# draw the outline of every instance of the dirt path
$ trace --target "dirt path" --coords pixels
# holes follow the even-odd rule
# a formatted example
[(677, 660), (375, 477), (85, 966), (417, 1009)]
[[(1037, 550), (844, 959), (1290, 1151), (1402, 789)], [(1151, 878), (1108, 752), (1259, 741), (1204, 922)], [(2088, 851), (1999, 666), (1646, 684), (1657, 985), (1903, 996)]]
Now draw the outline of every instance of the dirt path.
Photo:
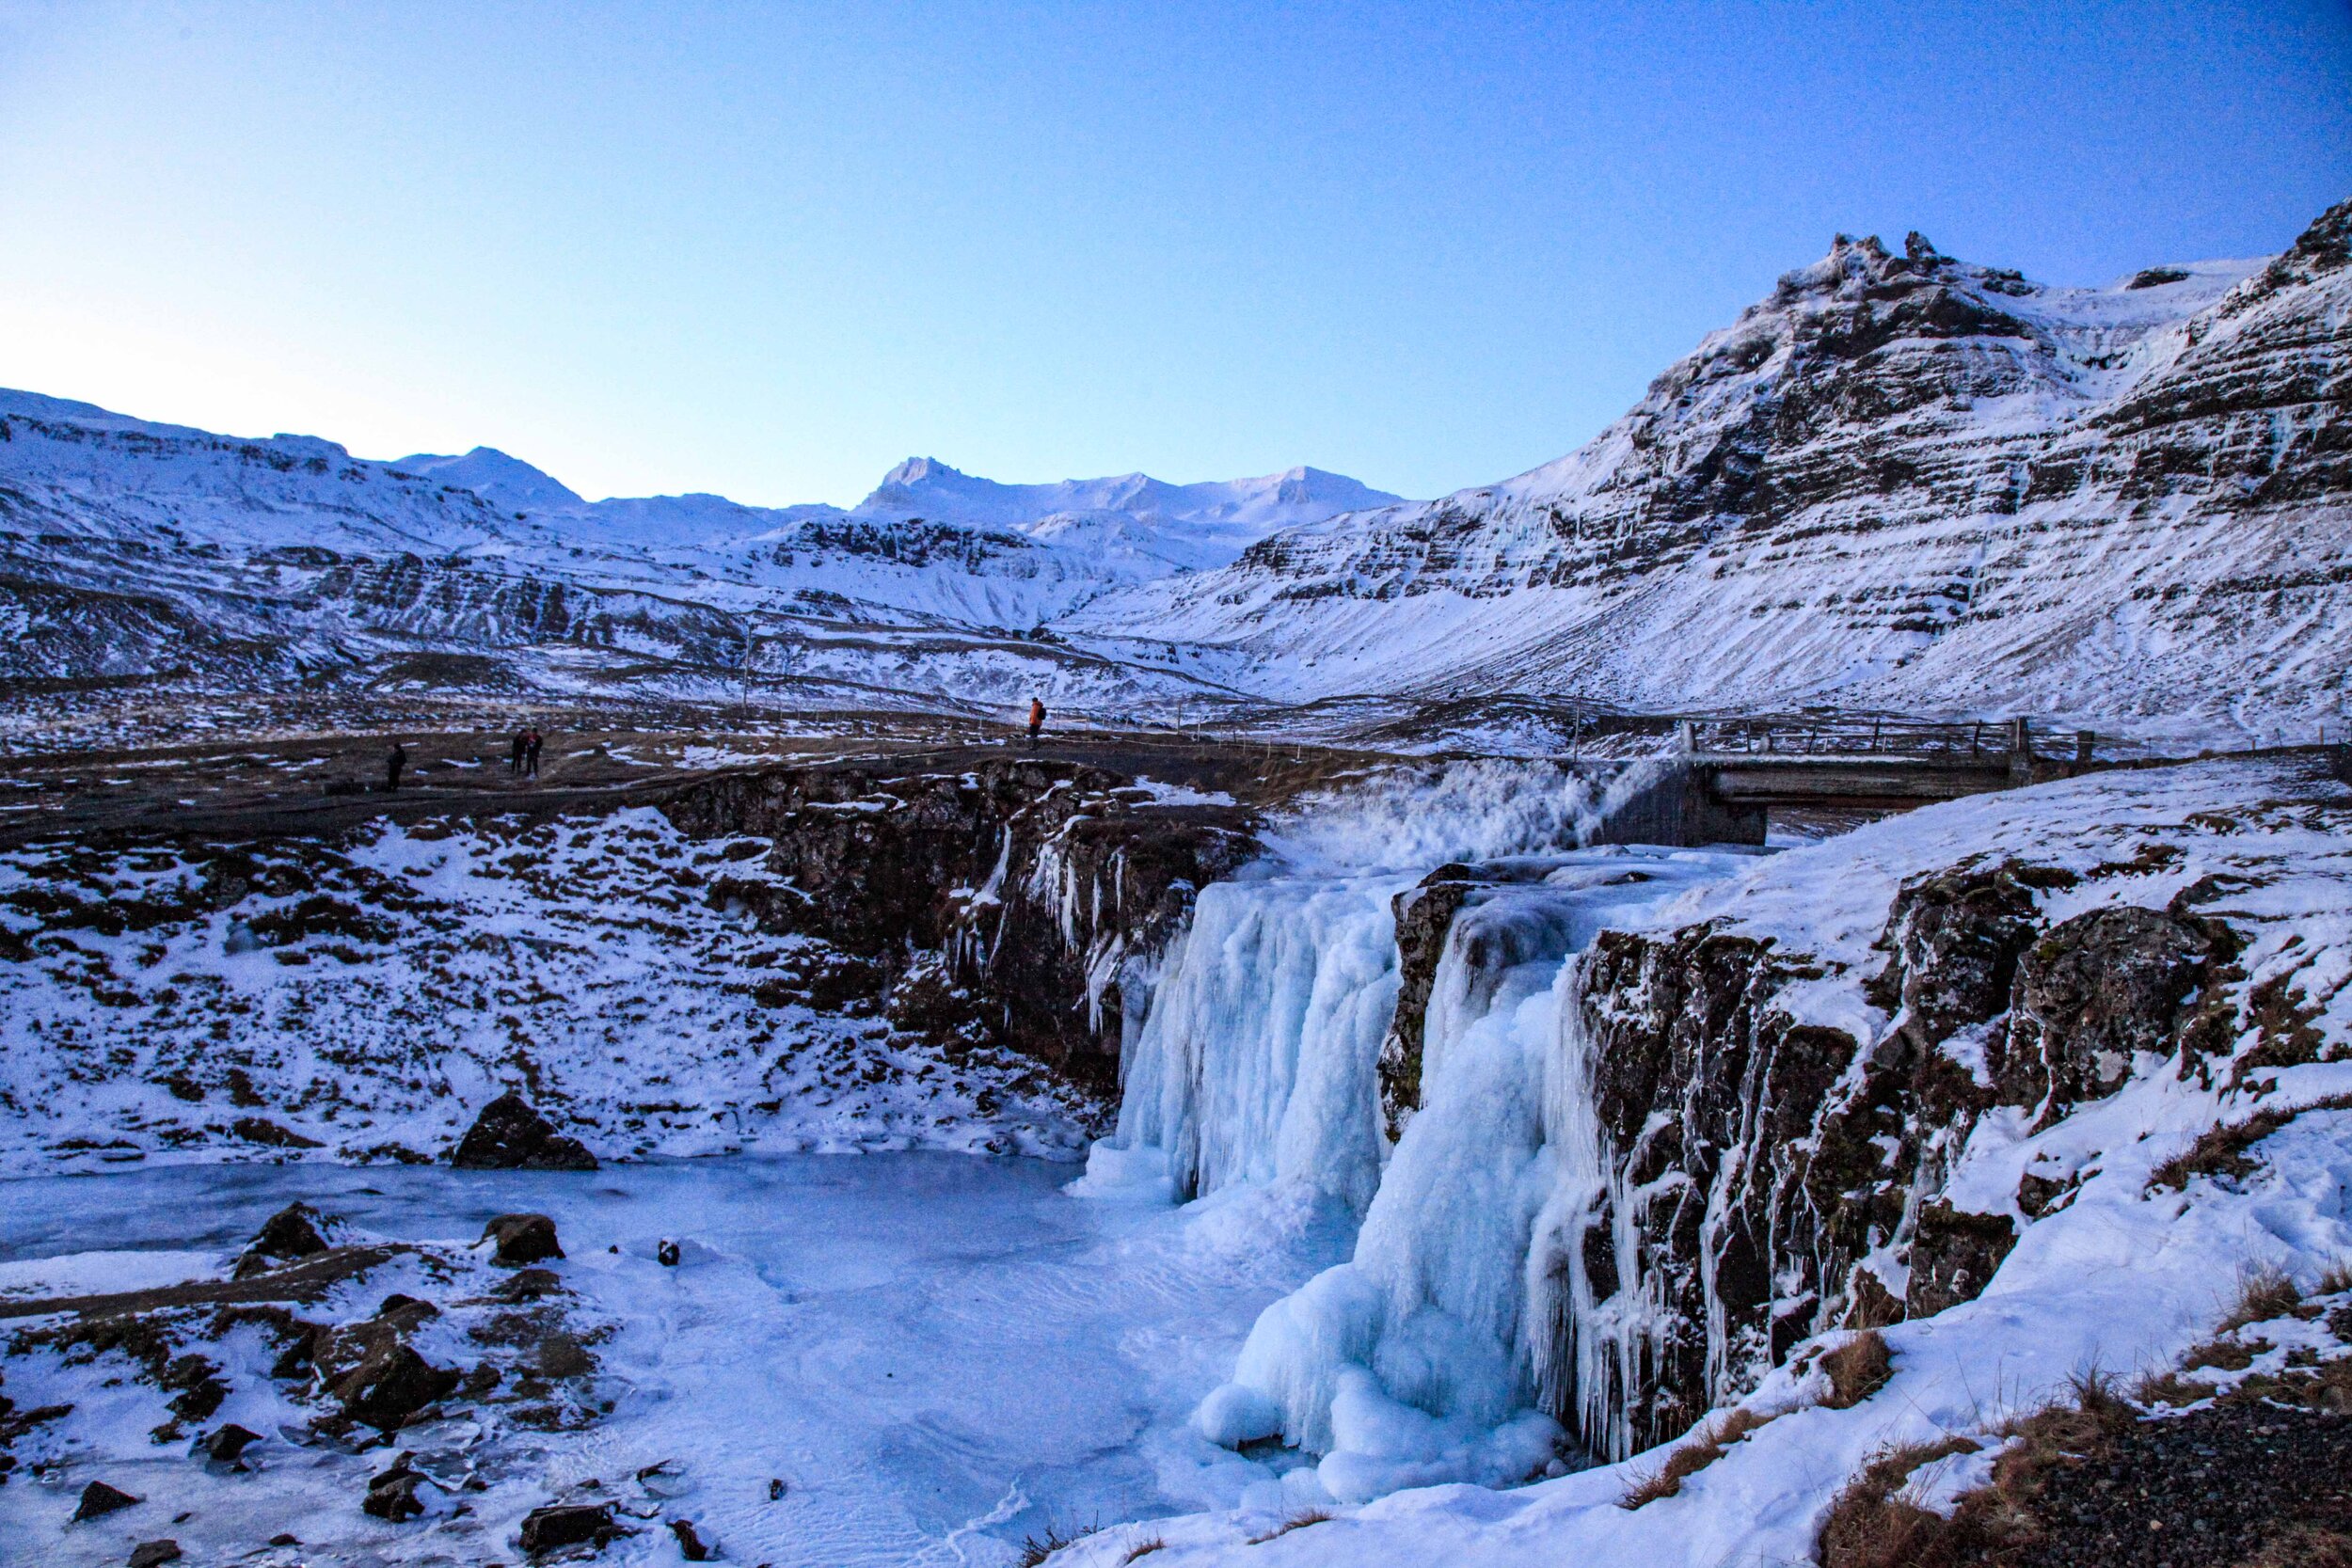
[[(1302, 745), (1189, 738), (1148, 732), (1050, 734), (1032, 750), (1015, 731), (977, 729), (969, 738), (621, 731), (548, 731), (535, 778), (512, 772), (510, 737), (479, 731), (338, 736), (0, 760), (0, 847), (67, 835), (83, 841), (186, 835), (257, 839), (331, 833), (376, 816), (406, 821), (440, 816), (551, 815), (657, 802), (682, 784), (723, 771), (889, 759), (912, 770), (959, 772), (1009, 753), (1086, 765), (1203, 792), (1223, 792), (1246, 806), (1267, 806), (1343, 774), (1399, 760), (1391, 755)], [(399, 790), (384, 789), (386, 758), (396, 737), (408, 752)]]

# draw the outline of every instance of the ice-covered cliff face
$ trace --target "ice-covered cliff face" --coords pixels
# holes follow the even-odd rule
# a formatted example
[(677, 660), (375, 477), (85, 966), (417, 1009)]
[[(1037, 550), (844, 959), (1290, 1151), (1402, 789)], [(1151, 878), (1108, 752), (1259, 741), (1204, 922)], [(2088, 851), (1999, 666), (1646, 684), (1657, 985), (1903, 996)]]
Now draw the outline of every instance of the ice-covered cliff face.
[(1499, 484), (1288, 531), (1251, 548), (1233, 567), (1099, 600), (1075, 624), (1229, 648), (1265, 694), (1552, 692), (1652, 711), (1823, 702), (1915, 711), (2030, 712), (2163, 735), (2338, 719), (2352, 633), (2341, 585), (2352, 568), (2352, 201), (2330, 210), (2279, 259), (2151, 269), (2102, 290), (2056, 289), (1940, 255), (1915, 234), (1902, 253), (1847, 237), (1661, 376), (1639, 405), (1577, 453)]
[[(2352, 798), (2326, 766), (2309, 758), (2110, 773), (1934, 807), (1777, 856), (1607, 847), (1444, 867), (1441, 880), (1473, 884), (1447, 927), (1420, 1023), (1419, 1107), (1391, 1146), (1376, 1132), (1381, 1092), (1359, 1035), (1338, 1071), (1270, 1073), (1258, 1015), (1308, 964), (1249, 964), (1255, 946), (1210, 932), (1221, 1006), (1187, 1011), (1182, 1070), (1130, 1078), (1129, 1111), (1190, 1083), (1197, 1148), (1269, 1142), (1262, 1128), (1356, 1126), (1361, 1133), (1308, 1171), (1272, 1160), (1221, 1180), (1275, 1187), (1336, 1174), (1373, 1185), (1352, 1257), (1267, 1309), (1194, 1423), (1201, 1439), (1262, 1454), (1270, 1439), (1295, 1450), (1229, 1514), (1166, 1530), (1179, 1560), (1213, 1561), (1285, 1516), (1451, 1481), (1504, 1484), (1592, 1461), (1594, 1471), (1487, 1500), (1434, 1491), (1350, 1516), (1400, 1560), (1799, 1561), (1846, 1476), (1886, 1445), (1969, 1433), (1990, 1459), (2001, 1422), (2093, 1365), (2128, 1376), (2167, 1366), (2209, 1330), (2250, 1269), (2271, 1268), (2317, 1291), (2352, 1232), (2344, 1193), (2352, 878), (2340, 835)], [(1619, 1505), (1661, 1458), (1633, 1459), (1734, 1402), (1762, 1433), (1727, 1449), (1676, 1509)], [(1863, 1327), (1891, 1346), (1893, 1382), (1882, 1392), (1835, 1389), (1819, 1361)], [(1081, 1191), (1149, 1170), (1153, 1118), (1130, 1115)], [(1327, 921), (1294, 923), (1299, 944), (1362, 951), (1365, 933)]]

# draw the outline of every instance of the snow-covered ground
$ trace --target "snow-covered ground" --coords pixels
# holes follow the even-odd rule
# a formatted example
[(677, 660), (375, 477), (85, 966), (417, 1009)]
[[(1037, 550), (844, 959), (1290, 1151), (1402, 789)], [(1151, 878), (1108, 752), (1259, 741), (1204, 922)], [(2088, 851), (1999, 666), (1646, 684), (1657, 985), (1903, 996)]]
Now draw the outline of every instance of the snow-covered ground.
[(691, 840), (651, 808), (594, 816), (364, 826), (331, 841), (294, 838), (244, 846), (161, 844), (127, 851), (56, 842), (0, 852), (0, 1171), (222, 1158), (412, 1159), (440, 1156), (487, 1101), (516, 1082), (605, 1156), (921, 1147), (1074, 1157), (1084, 1141), (1087, 1107), (1027, 1060), (984, 1050), (956, 1058), (814, 1000), (842, 958), (818, 939), (764, 931), (744, 905), (748, 889), (772, 882), (758, 839)]
[[(501, 1274), (462, 1255), (492, 1214), (531, 1210), (553, 1216), (569, 1259), (553, 1265), (597, 1365), (583, 1392), (611, 1409), (579, 1431), (538, 1431), (494, 1405), (401, 1433), (397, 1446), (358, 1454), (279, 1435), (307, 1416), (259, 1372), (271, 1354), (241, 1333), (196, 1345), (244, 1375), (206, 1429), (232, 1420), (264, 1435), (236, 1474), (150, 1439), (164, 1397), (150, 1386), (106, 1387), (129, 1364), (108, 1354), (78, 1368), (41, 1352), (8, 1359), (6, 1390), (21, 1408), (72, 1402), (77, 1412), (17, 1444), (22, 1469), (0, 1491), (0, 1561), (118, 1565), (135, 1541), (169, 1535), (199, 1563), (507, 1561), (522, 1513), (555, 1497), (619, 1501), (640, 1534), (602, 1555), (611, 1563), (675, 1563), (679, 1551), (660, 1521), (683, 1516), (735, 1563), (1006, 1568), (1028, 1536), (1233, 1501), (1266, 1471), (1194, 1435), (1184, 1418), (1218, 1375), (1255, 1313), (1344, 1244), (1344, 1211), (1277, 1195), (1184, 1212), (1065, 1196), (1067, 1164), (917, 1153), (707, 1160), (573, 1175), (319, 1166), (215, 1166), (0, 1182), (0, 1292), (131, 1289), (216, 1274), (272, 1211), (298, 1197), (349, 1222), (351, 1237), (440, 1243), (444, 1277), (397, 1262), (301, 1311), (330, 1322), (363, 1317), (393, 1289), (452, 1303), (418, 1346), (437, 1364), (469, 1364), (485, 1348), (455, 1326), (473, 1321), (457, 1303), (497, 1288)], [(405, 1449), (451, 1482), (424, 1519), (396, 1525), (361, 1514), (366, 1481)], [(145, 1499), (135, 1510), (69, 1527), (76, 1497), (95, 1478)], [(262, 1544), (282, 1529), (305, 1544), (273, 1552)], [(680, 1243), (677, 1266), (656, 1261), (661, 1239)]]
[[(1608, 806), (1585, 777), (1547, 764), (1464, 762), (1346, 780), (1266, 823), (1267, 859), (1204, 891), (1129, 1053), (1120, 1125), (1086, 1168), (905, 1152), (1073, 1144), (1043, 1101), (1008, 1112), (945, 1059), (881, 1055), (868, 1030), (731, 990), (806, 956), (741, 921), (722, 882), (738, 845), (681, 843), (659, 817), (362, 832), (299, 865), (52, 849), (9, 858), (10, 1155), (16, 1170), (145, 1156), (142, 1171), (16, 1179), (0, 1196), (0, 1296), (149, 1285), (210, 1267), (285, 1197), (310, 1196), (374, 1236), (465, 1242), (492, 1212), (545, 1209), (565, 1234), (567, 1309), (595, 1355), (577, 1431), (517, 1427), (496, 1402), (401, 1436), (467, 1492), (414, 1527), (365, 1521), (356, 1498), (388, 1456), (265, 1442), (253, 1474), (221, 1473), (149, 1441), (159, 1393), (27, 1342), (6, 1364), (10, 1400), (77, 1406), (18, 1440), (25, 1475), (0, 1491), (0, 1540), (103, 1561), (183, 1510), (186, 1540), (256, 1542), (282, 1516), (359, 1563), (494, 1539), (550, 1496), (599, 1496), (644, 1522), (688, 1514), (742, 1561), (1007, 1563), (1021, 1537), (1102, 1525), (1057, 1560), (1109, 1568), (1155, 1542), (1154, 1562), (1779, 1564), (1806, 1560), (1830, 1500), (1888, 1445), (1965, 1437), (1980, 1446), (1915, 1478), (1931, 1503), (1984, 1481), (2008, 1419), (2090, 1371), (2160, 1372), (2210, 1333), (2250, 1268), (2277, 1268), (2308, 1293), (2352, 1248), (2352, 1112), (2316, 1108), (2173, 1186), (2155, 1175), (2216, 1126), (2352, 1093), (2352, 791), (2303, 757), (2112, 772), (1941, 805), (1779, 853), (1572, 847)], [(2038, 923), (2123, 906), (2226, 924), (2235, 948), (2201, 996), (2202, 1057), (2143, 1051), (2107, 1089), (2044, 1117), (1995, 1102), (1970, 1123), (1942, 1196), (2016, 1225), (2020, 1239), (1976, 1298), (1884, 1328), (1893, 1379), (1857, 1404), (1831, 1409), (1820, 1356), (1850, 1335), (1826, 1323), (1772, 1365), (1710, 1341), (1714, 1397), (1763, 1420), (1671, 1497), (1622, 1507), (1661, 1452), (1585, 1467), (1562, 1420), (1610, 1448), (1608, 1403), (1562, 1412), (1554, 1324), (1576, 1322), (1575, 1355), (1606, 1358), (1659, 1325), (1549, 1264), (1553, 1235), (1615, 1179), (1596, 1107), (1581, 987), (1599, 929), (1767, 942), (1788, 978), (1759, 1006), (1868, 1049), (1903, 1024), (1875, 990), (1890, 908), (1911, 879), (2005, 861), (2029, 867)], [(866, 1159), (738, 1158), (541, 1177), (299, 1162), (442, 1143), (519, 1049), (560, 1092), (573, 1127), (614, 1154), (880, 1148)], [(1402, 982), (1392, 899), (1441, 861), (1485, 864), (1434, 972), (1414, 1112), (1389, 1141), (1382, 1047)], [(453, 1364), (496, 1277), (445, 1246), (337, 1290), (321, 1310), (348, 1322), (394, 1288), (446, 1304), (418, 1343)], [(222, 1417), (272, 1434), (303, 1417), (241, 1329), (212, 1341), (240, 1377)], [(119, 1469), (151, 1513), (60, 1532), (72, 1490)], [(310, 1154), (236, 1128), (255, 1086)], [(615, 1561), (668, 1560), (652, 1528), (610, 1549)], [(2338, 1351), (2283, 1325), (2263, 1355)], [(660, 1236), (687, 1243), (675, 1270), (647, 1256)], [(2027, 1175), (2068, 1197), (2022, 1204)], [(1947, 1048), (1980, 1064), (1981, 1034)]]

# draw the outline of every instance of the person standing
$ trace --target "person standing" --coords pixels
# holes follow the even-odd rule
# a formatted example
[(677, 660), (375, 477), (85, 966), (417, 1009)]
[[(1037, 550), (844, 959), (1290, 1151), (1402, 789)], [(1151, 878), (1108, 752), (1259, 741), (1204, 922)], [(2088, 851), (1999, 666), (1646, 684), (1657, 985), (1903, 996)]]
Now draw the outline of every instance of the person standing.
[(1037, 745), (1046, 715), (1046, 710), (1041, 700), (1033, 698), (1027, 720), (1027, 743), (1032, 749)]
[(538, 774), (543, 737), (534, 727), (527, 733), (525, 739), (525, 770), (528, 777), (536, 778)]
[(525, 733), (519, 729), (515, 733), (512, 740), (510, 759), (510, 774), (519, 775), (523, 769), (527, 741)]
[(403, 744), (396, 740), (387, 758), (386, 792), (395, 792), (399, 788), (401, 778), (409, 758)]

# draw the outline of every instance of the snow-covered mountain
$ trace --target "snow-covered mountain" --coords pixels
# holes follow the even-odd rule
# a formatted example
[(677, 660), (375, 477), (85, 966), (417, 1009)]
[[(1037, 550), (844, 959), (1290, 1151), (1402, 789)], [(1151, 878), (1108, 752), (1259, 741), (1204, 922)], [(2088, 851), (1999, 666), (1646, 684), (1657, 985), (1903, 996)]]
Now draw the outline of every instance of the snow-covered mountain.
[(1181, 702), (1369, 708), (1427, 728), (1433, 705), (1524, 695), (1655, 712), (1837, 705), (1928, 715), (2013, 715), (2174, 742), (2295, 736), (2343, 723), (2352, 613), (2352, 202), (2344, 202), (2275, 259), (2152, 267), (2101, 289), (2057, 289), (1945, 256), (1915, 233), (1900, 251), (1846, 236), (1660, 377), (1636, 407), (1575, 453), (1505, 482), (1409, 504), (1314, 468), (1221, 483), (1171, 485), (1142, 476), (1009, 486), (910, 458), (856, 506), (752, 507), (708, 494), (594, 501), (492, 449), (378, 464), (310, 436), (238, 440), (28, 393), (0, 393), (0, 677), (70, 683), (174, 673), (183, 686), (242, 691), (434, 687), (811, 708), (1052, 705), (1127, 717)]
[(1089, 604), (1073, 626), (1216, 647), (1266, 697), (1293, 701), (1370, 691), (1430, 698), (1523, 690), (1663, 711), (1827, 704), (1924, 712), (2030, 714), (2178, 737), (2338, 722), (2352, 644), (2352, 201), (2328, 212), (2280, 258), (2152, 268), (2101, 289), (2057, 289), (1946, 257), (1915, 233), (1901, 252), (1847, 237), (1661, 376), (1637, 406), (1575, 454), (1495, 485), (1293, 529), (1253, 546), (1232, 567), (1123, 592)]
[(1119, 663), (1069, 648), (1041, 629), (1104, 591), (1225, 562), (1272, 531), (1385, 496), (1316, 469), (1228, 483), (1176, 486), (1140, 476), (1036, 486), (994, 485), (925, 460), (903, 465), (861, 506), (752, 507), (708, 494), (587, 501), (550, 476), (495, 449), (373, 463), (312, 436), (235, 439), (25, 392), (0, 392), (0, 530), (10, 569), (0, 581), (0, 676), (56, 683), (170, 674), (184, 685), (242, 691), (395, 683), (690, 701), (724, 693), (799, 707), (1011, 705), (1040, 691), (1058, 705), (1127, 703), (1199, 689), (1168, 651)]

